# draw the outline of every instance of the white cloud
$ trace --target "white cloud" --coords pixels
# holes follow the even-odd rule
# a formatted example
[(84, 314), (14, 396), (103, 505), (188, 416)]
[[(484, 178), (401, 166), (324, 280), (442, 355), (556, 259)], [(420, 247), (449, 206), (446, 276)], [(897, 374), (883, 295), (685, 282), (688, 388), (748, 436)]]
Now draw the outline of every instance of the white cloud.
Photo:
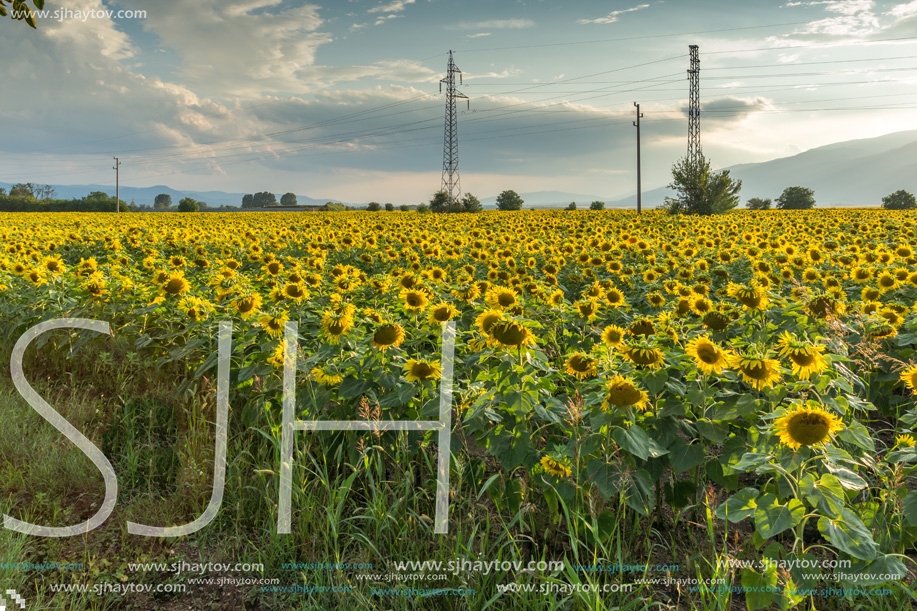
[[(49, 19), (41, 21), (40, 26), (43, 32), (54, 39), (62, 42), (67, 41), (81, 47), (86, 46), (93, 46), (103, 57), (115, 60), (127, 59), (136, 55), (137, 51), (127, 35), (117, 29), (112, 21), (106, 18), (92, 18), (84, 20), (75, 18), (58, 21)], [(103, 14), (107, 9), (100, 0), (71, 0), (66, 7), (77, 14), (84, 14), (88, 11), (98, 11)]]
[(497, 19), (495, 20), (489, 20), (473, 22), (463, 21), (458, 23), (455, 27), (459, 29), (474, 30), (497, 29), (521, 29), (534, 27), (535, 23), (530, 19)]
[(879, 19), (873, 11), (875, 4), (874, 0), (817, 0), (806, 2), (788, 2), (785, 7), (803, 7), (822, 6), (823, 10), (834, 15), (808, 22), (801, 28), (786, 36), (773, 39), (783, 43), (790, 42), (828, 40), (840, 37), (866, 37), (874, 34), (882, 30)]
[(376, 13), (395, 13), (404, 11), (407, 5), (414, 4), (416, 0), (395, 0), (386, 5), (380, 5), (370, 9), (366, 12), (371, 14)]
[(906, 4), (900, 4), (896, 5), (889, 11), (885, 14), (900, 18), (906, 18), (917, 15), (917, 0), (914, 0)]
[(608, 14), (607, 16), (593, 19), (581, 19), (577, 20), (577, 23), (582, 24), (608, 24), (616, 22), (619, 20), (620, 15), (641, 10), (649, 7), (649, 4), (642, 4), (631, 8), (613, 11)]
[(492, 34), (489, 32), (481, 32), (483, 33), (479, 33), (466, 35), (467, 38), (473, 38), (471, 39), (489, 36)]
[(208, 93), (252, 96), (271, 91), (301, 92), (309, 89), (307, 69), (313, 65), (317, 47), (332, 40), (331, 35), (318, 31), (323, 23), (316, 5), (307, 4), (291, 8), (282, 8), (278, 0), (199, 0), (190, 3), (183, 0), (159, 0), (154, 10), (143, 0), (121, 0), (120, 4), (128, 7), (146, 9), (147, 16), (143, 23), (144, 29), (157, 35), (163, 45), (177, 52), (181, 57), (180, 77), (190, 88)]

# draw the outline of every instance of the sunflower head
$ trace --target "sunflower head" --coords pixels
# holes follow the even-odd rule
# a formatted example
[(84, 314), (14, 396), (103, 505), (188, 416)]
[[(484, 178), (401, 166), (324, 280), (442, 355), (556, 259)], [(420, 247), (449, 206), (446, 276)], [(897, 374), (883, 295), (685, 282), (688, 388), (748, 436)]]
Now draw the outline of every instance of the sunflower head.
[(429, 314), (429, 322), (432, 324), (439, 324), (453, 319), (458, 314), (458, 310), (453, 305), (443, 302), (432, 307)]
[(635, 320), (628, 329), (629, 333), (634, 336), (649, 336), (656, 333), (656, 329), (651, 319), (644, 317), (642, 317)]
[(381, 326), (377, 329), (372, 338), (372, 345), (383, 352), (390, 347), (397, 347), (401, 345), (405, 338), (405, 330), (399, 325), (394, 323), (390, 323)]
[(310, 372), (311, 377), (319, 383), (328, 386), (333, 386), (339, 384), (343, 381), (343, 377), (332, 370), (327, 365), (322, 367), (315, 367)]
[(571, 473), (570, 468), (565, 463), (546, 455), (540, 461), (540, 463), (545, 472), (559, 479), (567, 478)]
[(435, 362), (425, 361), (421, 360), (409, 359), (404, 366), (404, 370), (406, 378), (409, 382), (421, 381), (440, 377), (441, 373), (440, 364)]
[(286, 312), (281, 312), (277, 315), (265, 314), (258, 318), (258, 325), (272, 337), (276, 338), (282, 336), (284, 333), (285, 324), (289, 319)]
[(828, 363), (822, 354), (824, 346), (804, 342), (788, 332), (784, 332), (779, 341), (780, 349), (779, 354), (789, 359), (794, 374), (802, 378), (807, 378), (813, 373), (821, 373), (828, 367)]
[(780, 380), (779, 364), (776, 360), (763, 357), (747, 355), (745, 356), (736, 354), (726, 359), (730, 367), (737, 371), (745, 382), (757, 390), (762, 390), (772, 386)]
[(429, 304), (429, 295), (425, 290), (419, 289), (410, 289), (404, 288), (401, 293), (400, 296), (406, 309), (413, 312), (420, 312), (426, 309)]
[(706, 336), (699, 336), (692, 339), (688, 344), (686, 348), (686, 353), (691, 356), (698, 368), (705, 374), (718, 374), (723, 368), (727, 366), (727, 359), (730, 355), (729, 352), (721, 348)]
[(706, 327), (715, 331), (721, 331), (726, 329), (731, 320), (729, 316), (719, 311), (713, 311), (706, 314), (703, 318), (703, 323)]
[(914, 365), (902, 371), (899, 379), (904, 382), (907, 388), (914, 392), (917, 388), (917, 365)]
[(565, 360), (565, 372), (569, 375), (576, 377), (578, 381), (597, 376), (596, 359), (582, 352), (575, 352)]
[(608, 325), (603, 331), (601, 335), (602, 342), (607, 346), (612, 347), (617, 347), (621, 345), (628, 330), (616, 325)]
[(308, 292), (303, 285), (295, 283), (286, 283), (281, 289), (281, 293), (284, 298), (297, 302), (298, 302), (308, 296)]
[(534, 335), (521, 323), (514, 320), (503, 320), (496, 323), (491, 327), (490, 336), (500, 345), (509, 348), (520, 348), (524, 346), (529, 346), (534, 344)]
[(624, 346), (623, 350), (625, 355), (630, 361), (636, 365), (652, 369), (661, 368), (664, 364), (664, 357), (662, 351), (657, 348), (641, 343), (637, 344), (632, 344)]
[(811, 300), (807, 306), (810, 313), (817, 318), (827, 318), (831, 316), (843, 314), (846, 310), (845, 305), (841, 302), (827, 295), (820, 295)]
[(323, 334), (329, 343), (334, 344), (339, 343), (341, 338), (348, 333), (353, 326), (354, 322), (352, 315), (348, 312), (336, 312), (332, 310), (326, 310), (323, 314), (321, 322), (321, 326)]
[(639, 388), (630, 378), (617, 375), (610, 380), (606, 386), (606, 396), (602, 405), (602, 409), (606, 411), (611, 411), (616, 408), (620, 408), (633, 407), (642, 411), (646, 409), (648, 398), (647, 392)]
[(745, 308), (759, 310), (764, 308), (768, 303), (768, 299), (764, 290), (754, 284), (746, 285), (739, 285), (731, 284), (728, 289), (728, 293), (740, 302)]
[(489, 307), (493, 309), (503, 310), (507, 310), (519, 304), (517, 297), (517, 292), (511, 288), (500, 286), (494, 286), (489, 289), (485, 295), (485, 300)]
[(828, 412), (819, 406), (799, 405), (794, 409), (774, 422), (774, 432), (779, 435), (781, 443), (795, 450), (803, 446), (814, 446), (822, 444), (834, 433), (844, 429), (843, 422), (836, 416)]
[(179, 272), (180, 273), (169, 274), (161, 281), (159, 294), (165, 296), (175, 296), (180, 295), (188, 291), (190, 287), (189, 282), (185, 279), (183, 274)]
[(233, 304), (236, 310), (243, 320), (250, 318), (259, 312), (262, 302), (261, 295), (256, 293), (251, 295), (238, 299)]

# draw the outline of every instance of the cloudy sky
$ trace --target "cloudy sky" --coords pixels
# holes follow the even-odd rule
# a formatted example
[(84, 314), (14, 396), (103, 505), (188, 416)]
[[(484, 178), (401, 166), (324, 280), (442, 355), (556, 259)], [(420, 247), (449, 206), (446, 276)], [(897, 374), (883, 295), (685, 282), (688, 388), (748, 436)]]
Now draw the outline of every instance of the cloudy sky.
[(644, 189), (668, 183), (672, 163), (685, 154), (688, 44), (701, 48), (702, 148), (715, 167), (772, 159), (838, 141), (917, 128), (917, 1), (840, 0), (739, 2), (724, 0), (514, 0), (164, 0), (47, 0), (36, 32), (23, 23), (0, 18), (0, 84), (0, 181), (72, 184), (113, 183), (112, 155), (120, 155), (122, 184), (139, 187), (165, 184), (177, 189), (286, 192), (358, 202), (375, 201), (416, 204), (439, 189), (442, 169), (444, 97), (438, 90), (451, 49), (464, 78), (459, 88), (471, 101), (458, 107), (461, 187), (484, 199), (508, 188), (520, 191), (556, 190), (612, 197), (633, 194), (636, 168), (634, 102), (642, 104)]

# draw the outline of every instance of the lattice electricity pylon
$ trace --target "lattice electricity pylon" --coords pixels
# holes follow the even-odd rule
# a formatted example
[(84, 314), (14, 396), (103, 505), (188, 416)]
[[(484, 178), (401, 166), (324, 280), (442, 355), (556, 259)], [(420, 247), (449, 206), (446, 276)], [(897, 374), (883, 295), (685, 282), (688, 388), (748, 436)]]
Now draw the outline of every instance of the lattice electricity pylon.
[[(468, 97), (455, 89), (455, 76), (457, 72), (461, 83), (461, 72), (454, 64), (452, 52), (450, 49), (446, 78), (440, 80), (440, 93), (445, 82), (446, 88), (446, 104), (442, 185), (441, 190), (448, 194), (450, 203), (457, 200), (461, 192), (459, 170), (456, 98), (468, 101)], [(470, 109), (470, 100), (467, 105)]]
[(689, 79), (689, 105), (688, 114), (689, 118), (688, 131), (688, 148), (687, 157), (690, 164), (696, 166), (701, 156), (700, 131), (699, 66), (698, 45), (689, 45), (691, 66), (688, 71)]

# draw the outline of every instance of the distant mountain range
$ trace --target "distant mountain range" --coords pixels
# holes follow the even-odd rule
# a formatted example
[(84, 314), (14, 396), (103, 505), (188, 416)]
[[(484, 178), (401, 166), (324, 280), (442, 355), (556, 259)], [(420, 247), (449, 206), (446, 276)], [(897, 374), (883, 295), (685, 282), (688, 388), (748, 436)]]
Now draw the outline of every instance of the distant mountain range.
[[(203, 191), (177, 190), (164, 185), (159, 185), (151, 187), (132, 187), (122, 185), (120, 189), (120, 199), (128, 203), (133, 201), (139, 205), (144, 204), (152, 205), (157, 195), (164, 193), (171, 196), (173, 205), (177, 205), (180, 200), (186, 197), (190, 197), (198, 201), (203, 201), (212, 207), (218, 207), (224, 205), (240, 207), (244, 193), (231, 193), (220, 191)], [(114, 197), (115, 193), (114, 185), (53, 185), (55, 192), (55, 198), (64, 199), (81, 198), (93, 191), (102, 191)], [(344, 203), (340, 200), (329, 198), (315, 198), (297, 194), (297, 203), (301, 205), (321, 205), (327, 202)], [(12, 184), (0, 182), (0, 187), (8, 191)], [(282, 193), (276, 193), (277, 201), (281, 198)]]
[[(917, 130), (892, 133), (874, 138), (845, 141), (812, 149), (793, 156), (759, 163), (741, 164), (727, 167), (732, 177), (742, 180), (741, 198), (743, 203), (752, 197), (776, 199), (787, 186), (800, 186), (813, 189), (818, 207), (845, 206), (879, 206), (882, 197), (901, 189), (917, 194)], [(122, 186), (119, 192), (123, 201), (152, 205), (156, 195), (167, 192), (175, 205), (183, 197), (190, 197), (214, 207), (223, 205), (240, 206), (244, 194), (215, 191), (176, 190), (164, 185), (143, 188)], [(579, 209), (587, 209), (592, 201), (605, 201), (607, 208), (629, 208), (635, 206), (636, 195), (607, 197), (558, 191), (539, 191), (519, 194), (525, 202), (524, 208), (562, 208), (575, 200)], [(54, 185), (57, 199), (81, 198), (92, 191), (102, 191), (114, 196), (115, 190), (112, 185)], [(669, 188), (662, 187), (643, 192), (643, 207), (650, 209), (662, 204), (665, 196), (674, 194)], [(302, 205), (321, 205), (329, 201), (364, 208), (366, 203), (350, 203), (332, 198), (317, 198), (297, 194), (297, 202)], [(496, 196), (480, 199), (485, 208), (496, 208)], [(0, 182), (0, 187), (8, 189), (13, 185)]]
[[(917, 194), (917, 130), (892, 133), (875, 138), (851, 140), (815, 148), (793, 156), (759, 163), (734, 165), (727, 167), (731, 177), (742, 180), (741, 199), (743, 205), (751, 197), (776, 199), (787, 186), (802, 186), (813, 190), (817, 207), (854, 206), (880, 206), (882, 197), (901, 189)], [(675, 194), (670, 189), (664, 187), (643, 192), (643, 204), (645, 208), (652, 208), (662, 203), (665, 196)], [(635, 206), (636, 194), (610, 203), (608, 207)]]

